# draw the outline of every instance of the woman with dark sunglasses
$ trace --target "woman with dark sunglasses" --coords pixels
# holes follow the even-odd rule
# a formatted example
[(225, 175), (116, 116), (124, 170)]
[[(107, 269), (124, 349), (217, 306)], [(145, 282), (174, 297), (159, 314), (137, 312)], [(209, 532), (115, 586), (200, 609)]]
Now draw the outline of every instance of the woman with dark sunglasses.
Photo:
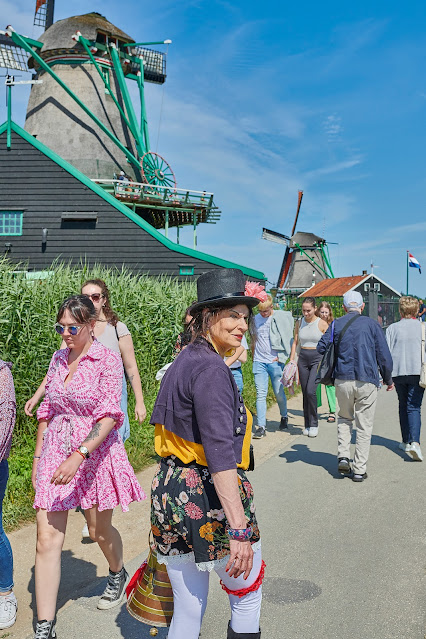
[[(100, 279), (86, 280), (81, 289), (81, 294), (89, 296), (95, 308), (97, 317), (94, 329), (94, 335), (99, 342), (121, 355), (126, 375), (132, 386), (135, 396), (135, 419), (142, 423), (146, 417), (146, 413), (140, 377), (134, 351), (133, 341), (130, 332), (125, 324), (119, 321), (118, 316), (110, 306), (109, 291), (105, 282)], [(124, 414), (124, 422), (119, 432), (124, 442), (130, 435), (130, 424), (127, 409), (127, 381), (123, 376), (121, 408)], [(25, 413), (29, 416), (33, 415), (33, 410), (44, 394), (46, 377), (36, 392), (25, 404)], [(62, 348), (66, 347), (64, 342)]]
[(84, 294), (68, 298), (61, 306), (57, 316), (56, 331), (63, 336), (67, 348), (55, 351), (48, 370), (45, 397), (37, 412), (39, 423), (33, 464), (34, 506), (37, 512), (37, 541), (35, 571), (35, 584), (38, 620), (34, 639), (49, 639), (56, 637), (55, 622), (57, 596), (60, 579), (61, 555), (66, 529), (68, 511), (80, 506), (85, 513), (91, 538), (98, 543), (109, 565), (109, 575), (106, 588), (98, 603), (98, 608), (104, 610), (119, 605), (124, 597), (127, 574), (124, 567), (122, 542), (119, 533), (112, 525), (112, 511), (118, 504), (127, 512), (129, 503), (146, 498), (129, 463), (118, 429), (123, 421), (123, 413), (120, 408), (123, 369), (121, 357), (92, 337), (97, 317), (93, 303)]

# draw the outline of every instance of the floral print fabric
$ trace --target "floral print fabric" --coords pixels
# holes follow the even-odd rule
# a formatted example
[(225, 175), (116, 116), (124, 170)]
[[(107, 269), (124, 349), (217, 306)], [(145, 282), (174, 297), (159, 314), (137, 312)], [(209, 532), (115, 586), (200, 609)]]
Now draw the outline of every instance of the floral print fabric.
[[(136, 478), (118, 431), (123, 419), (123, 414), (120, 408), (123, 372), (121, 357), (95, 340), (86, 355), (81, 359), (73, 376), (65, 388), (64, 383), (69, 373), (68, 364), (69, 349), (60, 350), (54, 354), (47, 374), (46, 395), (37, 413), (38, 420), (50, 420), (44, 436), (43, 444), (37, 468), (35, 506), (51, 511), (71, 510), (79, 506), (86, 510), (97, 504), (99, 511), (115, 508), (119, 503), (123, 511), (127, 511), (129, 503), (146, 498)], [(70, 483), (66, 485), (50, 484), (53, 473), (66, 458), (79, 447), (97, 422), (105, 416), (116, 420), (115, 426), (104, 441), (91, 453), (90, 458), (83, 461)]]
[[(195, 464), (183, 466), (175, 456), (161, 459), (152, 482), (151, 528), (158, 554), (169, 557), (194, 553), (196, 563), (201, 564), (222, 559), (230, 554), (229, 539), (226, 531), (227, 521), (221, 504), (214, 487), (212, 478), (208, 468)], [(240, 496), (248, 522), (253, 531), (251, 543), (259, 542), (260, 536), (256, 520), (252, 487), (243, 470), (237, 469)]]
[(10, 450), (11, 446), (12, 434), (15, 422), (16, 412), (16, 404), (13, 380), (11, 372), (12, 364), (0, 360), (0, 462), (9, 457)]

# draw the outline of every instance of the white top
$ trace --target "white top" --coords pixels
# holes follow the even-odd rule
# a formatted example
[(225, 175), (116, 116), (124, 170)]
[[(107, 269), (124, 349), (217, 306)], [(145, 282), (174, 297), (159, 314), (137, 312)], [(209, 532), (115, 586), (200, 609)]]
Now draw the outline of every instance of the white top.
[(253, 360), (264, 363), (272, 363), (277, 357), (277, 352), (271, 348), (270, 335), (270, 328), (272, 317), (272, 315), (264, 318), (258, 313), (254, 318), (254, 323), (256, 331), (256, 336)]
[(107, 322), (103, 332), (96, 339), (105, 346), (111, 350), (120, 354), (119, 342), (119, 338), (130, 334), (130, 332), (125, 324), (119, 321), (115, 327), (111, 324)]
[(300, 326), (298, 336), (299, 342), (301, 348), (310, 348), (315, 349), (320, 339), (322, 338), (323, 334), (319, 328), (319, 324), (320, 318), (317, 318), (313, 321), (308, 324), (303, 316)]
[(397, 322), (390, 325), (386, 331), (386, 338), (393, 360), (393, 367), (392, 376), (420, 375), (421, 365), (421, 354), (422, 324), (416, 319), (405, 318)]
[[(234, 369), (241, 368), (241, 362), (237, 359), (234, 363), (229, 366), (230, 369)], [(241, 343), (241, 347), (242, 346), (247, 350), (248, 348), (248, 344), (245, 335), (243, 335)], [(225, 363), (228, 358), (226, 357), (225, 357), (224, 359)]]

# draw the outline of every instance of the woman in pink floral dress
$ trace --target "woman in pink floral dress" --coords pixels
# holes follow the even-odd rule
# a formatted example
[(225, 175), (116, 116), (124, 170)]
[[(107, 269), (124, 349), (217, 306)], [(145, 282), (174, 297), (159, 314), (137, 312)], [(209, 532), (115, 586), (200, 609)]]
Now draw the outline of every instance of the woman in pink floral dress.
[(67, 348), (54, 353), (48, 371), (45, 397), (37, 413), (39, 424), (33, 470), (33, 481), (36, 492), (34, 506), (37, 510), (37, 545), (35, 575), (38, 620), (35, 639), (48, 639), (56, 637), (55, 620), (57, 594), (60, 580), (60, 559), (66, 528), (68, 510), (81, 506), (85, 513), (91, 538), (97, 541), (109, 564), (109, 576), (107, 586), (98, 603), (98, 608), (105, 609), (121, 604), (127, 576), (123, 563), (122, 541), (118, 532), (112, 525), (112, 511), (119, 503), (125, 512), (130, 502), (146, 498), (128, 460), (124, 446), (117, 432), (124, 418), (120, 406), (123, 370), (120, 356), (93, 339), (93, 329), (96, 319), (95, 307), (86, 296), (77, 295), (67, 299), (58, 311), (56, 329), (64, 338)]

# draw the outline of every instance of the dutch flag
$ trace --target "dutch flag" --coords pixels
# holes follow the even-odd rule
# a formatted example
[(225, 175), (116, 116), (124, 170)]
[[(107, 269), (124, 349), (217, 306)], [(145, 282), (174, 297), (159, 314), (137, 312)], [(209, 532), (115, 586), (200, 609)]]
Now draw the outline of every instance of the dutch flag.
[(421, 266), (417, 259), (410, 253), (408, 251), (408, 258), (409, 266), (415, 268), (419, 269), (419, 273), (421, 274)]

